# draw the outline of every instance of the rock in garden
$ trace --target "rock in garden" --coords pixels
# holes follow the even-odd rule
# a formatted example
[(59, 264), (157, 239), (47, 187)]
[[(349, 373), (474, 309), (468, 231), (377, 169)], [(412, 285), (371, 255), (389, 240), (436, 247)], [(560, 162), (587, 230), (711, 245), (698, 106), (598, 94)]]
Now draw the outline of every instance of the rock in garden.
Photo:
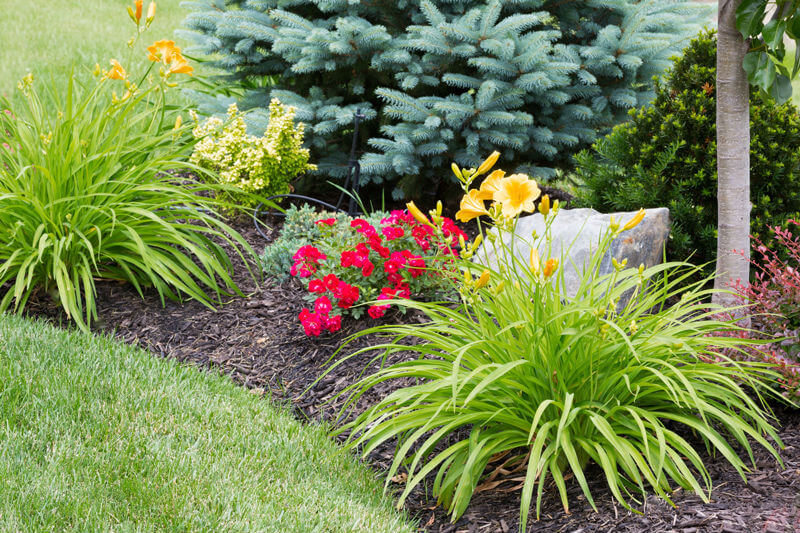
[[(589, 208), (560, 210), (551, 226), (552, 250), (549, 254), (543, 239), (539, 239), (539, 253), (542, 258), (552, 257), (563, 258), (561, 263), (564, 269), (566, 291), (568, 295), (575, 295), (580, 282), (580, 274), (588, 264), (593, 253), (597, 250), (599, 242), (610, 226), (611, 217), (623, 225), (634, 216), (635, 212), (604, 214)], [(665, 208), (648, 209), (642, 222), (632, 229), (621, 233), (613, 242), (602, 261), (599, 274), (604, 275), (613, 272), (612, 257), (620, 261), (627, 259), (629, 267), (637, 268), (641, 264), (650, 267), (662, 263), (664, 247), (670, 231), (669, 209)], [(531, 249), (531, 236), (535, 230), (537, 235), (542, 236), (545, 230), (545, 219), (540, 213), (519, 218), (513, 238), (509, 232), (504, 235), (505, 244), (521, 262), (528, 263)], [(497, 260), (495, 250), (500, 254), (502, 249), (498, 242), (495, 246), (486, 241), (476, 253), (475, 262), (495, 266)]]

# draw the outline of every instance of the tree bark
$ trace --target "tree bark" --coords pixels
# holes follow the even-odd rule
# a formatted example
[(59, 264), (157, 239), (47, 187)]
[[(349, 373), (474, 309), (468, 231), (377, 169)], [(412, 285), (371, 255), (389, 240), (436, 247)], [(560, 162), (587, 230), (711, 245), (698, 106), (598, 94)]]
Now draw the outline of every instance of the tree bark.
[[(749, 48), (749, 43), (745, 42), (735, 26), (735, 11), (742, 0), (720, 0), (718, 11), (718, 32), (716, 106), (718, 191), (718, 232), (715, 289), (731, 289), (731, 284), (739, 280), (746, 284), (749, 280), (750, 235), (750, 172), (749, 87), (747, 78), (742, 66), (743, 59)], [(734, 303), (732, 294), (715, 293), (714, 302), (729, 306)]]

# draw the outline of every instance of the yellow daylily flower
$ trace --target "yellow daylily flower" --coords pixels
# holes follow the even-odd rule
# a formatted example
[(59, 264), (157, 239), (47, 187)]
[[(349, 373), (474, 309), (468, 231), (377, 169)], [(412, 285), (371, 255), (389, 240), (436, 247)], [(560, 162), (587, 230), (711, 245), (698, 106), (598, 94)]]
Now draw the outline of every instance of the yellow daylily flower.
[(621, 231), (626, 231), (632, 229), (638, 225), (642, 221), (645, 216), (645, 210), (641, 207), (638, 212), (634, 216), (634, 217), (623, 226)]
[(540, 269), (540, 258), (538, 250), (534, 245), (531, 249), (529, 260), (529, 263), (531, 270), (534, 274), (538, 274)]
[(482, 215), (488, 215), (489, 213), (486, 209), (483, 200), (479, 199), (479, 190), (472, 189), (462, 199), (460, 205), (460, 209), (456, 214), (456, 219), (462, 222), (467, 222)]
[(539, 212), (545, 217), (549, 214), (550, 210), (550, 200), (549, 195), (544, 195), (541, 199), (538, 208)]
[(505, 172), (501, 170), (496, 170), (489, 174), (482, 183), (479, 189), (479, 199), (493, 201), (495, 192), (499, 189), (499, 183), (505, 176)]
[(497, 161), (501, 152), (495, 151), (485, 160), (481, 164), (475, 172), (474, 176), (480, 175), (490, 170), (494, 165)]
[(535, 181), (531, 179), (525, 174), (514, 174), (501, 180), (498, 191), (494, 195), (494, 200), (501, 204), (503, 217), (512, 218), (518, 215), (523, 211), (528, 212), (533, 212), (534, 208), (534, 202), (539, 196), (541, 192)]
[(482, 274), (478, 279), (475, 284), (475, 289), (480, 289), (486, 286), (490, 279), (490, 270), (483, 270)]
[(406, 204), (407, 211), (413, 216), (414, 219), (423, 224), (431, 225), (430, 221), (427, 218), (415, 204), (413, 201)]

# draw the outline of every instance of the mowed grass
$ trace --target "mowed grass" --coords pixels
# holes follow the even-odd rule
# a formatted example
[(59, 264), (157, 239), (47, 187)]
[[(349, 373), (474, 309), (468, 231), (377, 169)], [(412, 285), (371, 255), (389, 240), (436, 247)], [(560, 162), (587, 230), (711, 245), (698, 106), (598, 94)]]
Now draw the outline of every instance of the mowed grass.
[[(109, 59), (114, 58), (122, 62), (126, 69), (130, 66), (127, 61), (131, 52), (125, 44), (135, 33), (136, 29), (126, 11), (126, 7), (133, 4), (133, 0), (0, 0), (0, 94), (11, 95), (19, 79), (31, 71), (36, 76), (49, 80), (51, 76), (58, 83), (67, 77), (73, 64), (89, 72), (97, 62), (104, 68), (110, 68)], [(174, 30), (178, 29), (187, 11), (179, 7), (180, 0), (157, 0), (156, 16), (149, 30), (142, 38), (132, 56), (140, 66), (147, 62), (144, 50), (152, 42), (162, 39), (174, 39), (180, 47), (188, 44), (175, 39)], [(150, 0), (144, 1), (145, 13)]]
[(374, 474), (327, 438), (322, 427), (303, 425), (282, 410), (222, 377), (165, 360), (106, 338), (65, 331), (15, 316), (0, 315), (0, 531), (31, 531), (298, 532), (409, 532), (413, 530), (382, 495), (382, 486)]

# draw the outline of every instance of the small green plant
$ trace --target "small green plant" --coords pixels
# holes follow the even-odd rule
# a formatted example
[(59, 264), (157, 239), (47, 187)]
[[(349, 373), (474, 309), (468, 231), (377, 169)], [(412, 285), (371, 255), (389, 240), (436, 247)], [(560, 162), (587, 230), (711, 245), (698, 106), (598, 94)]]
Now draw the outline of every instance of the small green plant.
[[(84, 86), (72, 74), (63, 87), (45, 85), (42, 90), (29, 75), (20, 84), (21, 97), (13, 104), (0, 97), (0, 287), (4, 287), (0, 308), (22, 310), (35, 290), (50, 293), (73, 321), (86, 330), (95, 317), (95, 279), (125, 280), (141, 293), (144, 286), (152, 286), (162, 299), (189, 296), (209, 305), (231, 290), (239, 292), (232, 279), (232, 263), (220, 244), (226, 242), (241, 255), (255, 255), (245, 241), (215, 215), (222, 203), (196, 194), (217, 189), (200, 184), (185, 188), (167, 171), (187, 168), (186, 158), (191, 147), (190, 128), (168, 120), (165, 94), (178, 74), (190, 74), (192, 69), (173, 42), (163, 40), (148, 47), (151, 68), (135, 81), (119, 62), (111, 59), (112, 69), (104, 73), (96, 66), (97, 81)], [(148, 87), (142, 87), (154, 66), (160, 65), (158, 80)], [(147, 28), (153, 17), (149, 12), (144, 26), (138, 10), (133, 17), (139, 31)], [(42, 100), (51, 102), (57, 111), (50, 113)]]
[[(664, 82), (656, 83), (656, 97), (652, 105), (631, 112), (631, 118), (595, 144), (591, 151), (584, 151), (577, 156), (576, 176), (586, 185), (579, 193), (578, 204), (608, 211), (623, 211), (641, 208), (668, 207), (673, 223), (667, 250), (669, 258), (682, 261), (691, 256), (695, 264), (713, 263), (716, 255), (717, 193), (716, 149), (716, 79), (716, 37), (714, 32), (704, 32), (694, 39), (674, 64)], [(791, 103), (781, 105), (753, 89), (751, 93), (751, 233), (770, 244), (768, 226), (781, 225), (800, 214), (800, 117)]]
[(255, 195), (269, 196), (289, 193), (291, 180), (303, 172), (316, 169), (314, 165), (308, 163), (309, 151), (303, 148), (304, 124), (294, 124), (295, 110), (284, 106), (276, 99), (272, 99), (269, 108), (269, 124), (263, 137), (248, 135), (244, 117), (234, 103), (228, 107), (227, 123), (216, 117), (210, 117), (200, 124), (196, 113), (191, 114), (196, 124), (192, 133), (198, 141), (190, 161), (214, 172), (213, 176), (218, 175), (222, 183), (250, 194), (232, 194), (232, 200), (239, 205), (251, 206), (259, 200)]
[[(651, 490), (668, 502), (675, 483), (707, 501), (712, 482), (699, 453), (682, 435), (683, 429), (695, 433), (708, 448), (719, 452), (744, 478), (747, 466), (730, 443), (745, 449), (752, 460), (751, 443), (758, 443), (780, 460), (767, 435), (782, 446), (759, 393), (775, 375), (762, 364), (732, 361), (718, 352), (742, 349), (749, 341), (711, 335), (721, 331), (739, 331), (735, 322), (716, 319), (700, 281), (683, 290), (677, 287), (698, 269), (682, 262), (626, 269), (622, 258), (614, 258), (614, 273), (598, 276), (601, 262), (612, 240), (641, 221), (644, 210), (623, 225), (613, 223), (585, 269), (575, 297), (565, 297), (563, 258), (549, 257), (549, 230), (559, 210), (543, 197), (539, 209), (547, 219), (547, 231), (536, 239), (528, 262), (515, 257), (499, 237), (487, 241), (509, 260), (493, 269), (463, 260), (465, 275), (460, 306), (397, 299), (393, 303), (422, 311), (428, 319), (424, 324), (382, 325), (354, 335), (385, 334), (387, 342), (356, 351), (347, 357), (360, 357), (377, 348), (376, 359), (397, 352), (412, 352), (420, 357), (383, 368), (348, 388), (350, 402), (394, 379), (413, 384), (395, 390), (341, 429), (350, 432), (349, 445), (361, 447), (365, 455), (386, 441), (397, 439), (396, 453), (386, 481), (403, 469), (409, 475), (399, 503), (430, 474), (433, 493), (457, 519), (465, 510), (488, 465), (525, 471), (521, 498), (520, 531), (524, 531), (535, 490), (537, 517), (545, 485), (552, 479), (568, 512), (569, 504), (565, 479), (573, 475), (591, 506), (595, 506), (584, 472), (591, 461), (601, 468), (613, 496), (629, 510), (631, 501)], [(530, 211), (539, 192), (532, 180), (519, 174), (498, 180), (493, 172), (478, 189), (467, 191), (458, 216), (465, 221), (481, 216), (490, 217), (497, 232), (509, 231), (520, 211)], [(477, 173), (456, 169), (466, 191)], [(682, 296), (675, 305), (665, 305), (672, 296)], [(634, 294), (621, 306), (622, 294)], [(495, 200), (488, 209), (483, 201)]]

